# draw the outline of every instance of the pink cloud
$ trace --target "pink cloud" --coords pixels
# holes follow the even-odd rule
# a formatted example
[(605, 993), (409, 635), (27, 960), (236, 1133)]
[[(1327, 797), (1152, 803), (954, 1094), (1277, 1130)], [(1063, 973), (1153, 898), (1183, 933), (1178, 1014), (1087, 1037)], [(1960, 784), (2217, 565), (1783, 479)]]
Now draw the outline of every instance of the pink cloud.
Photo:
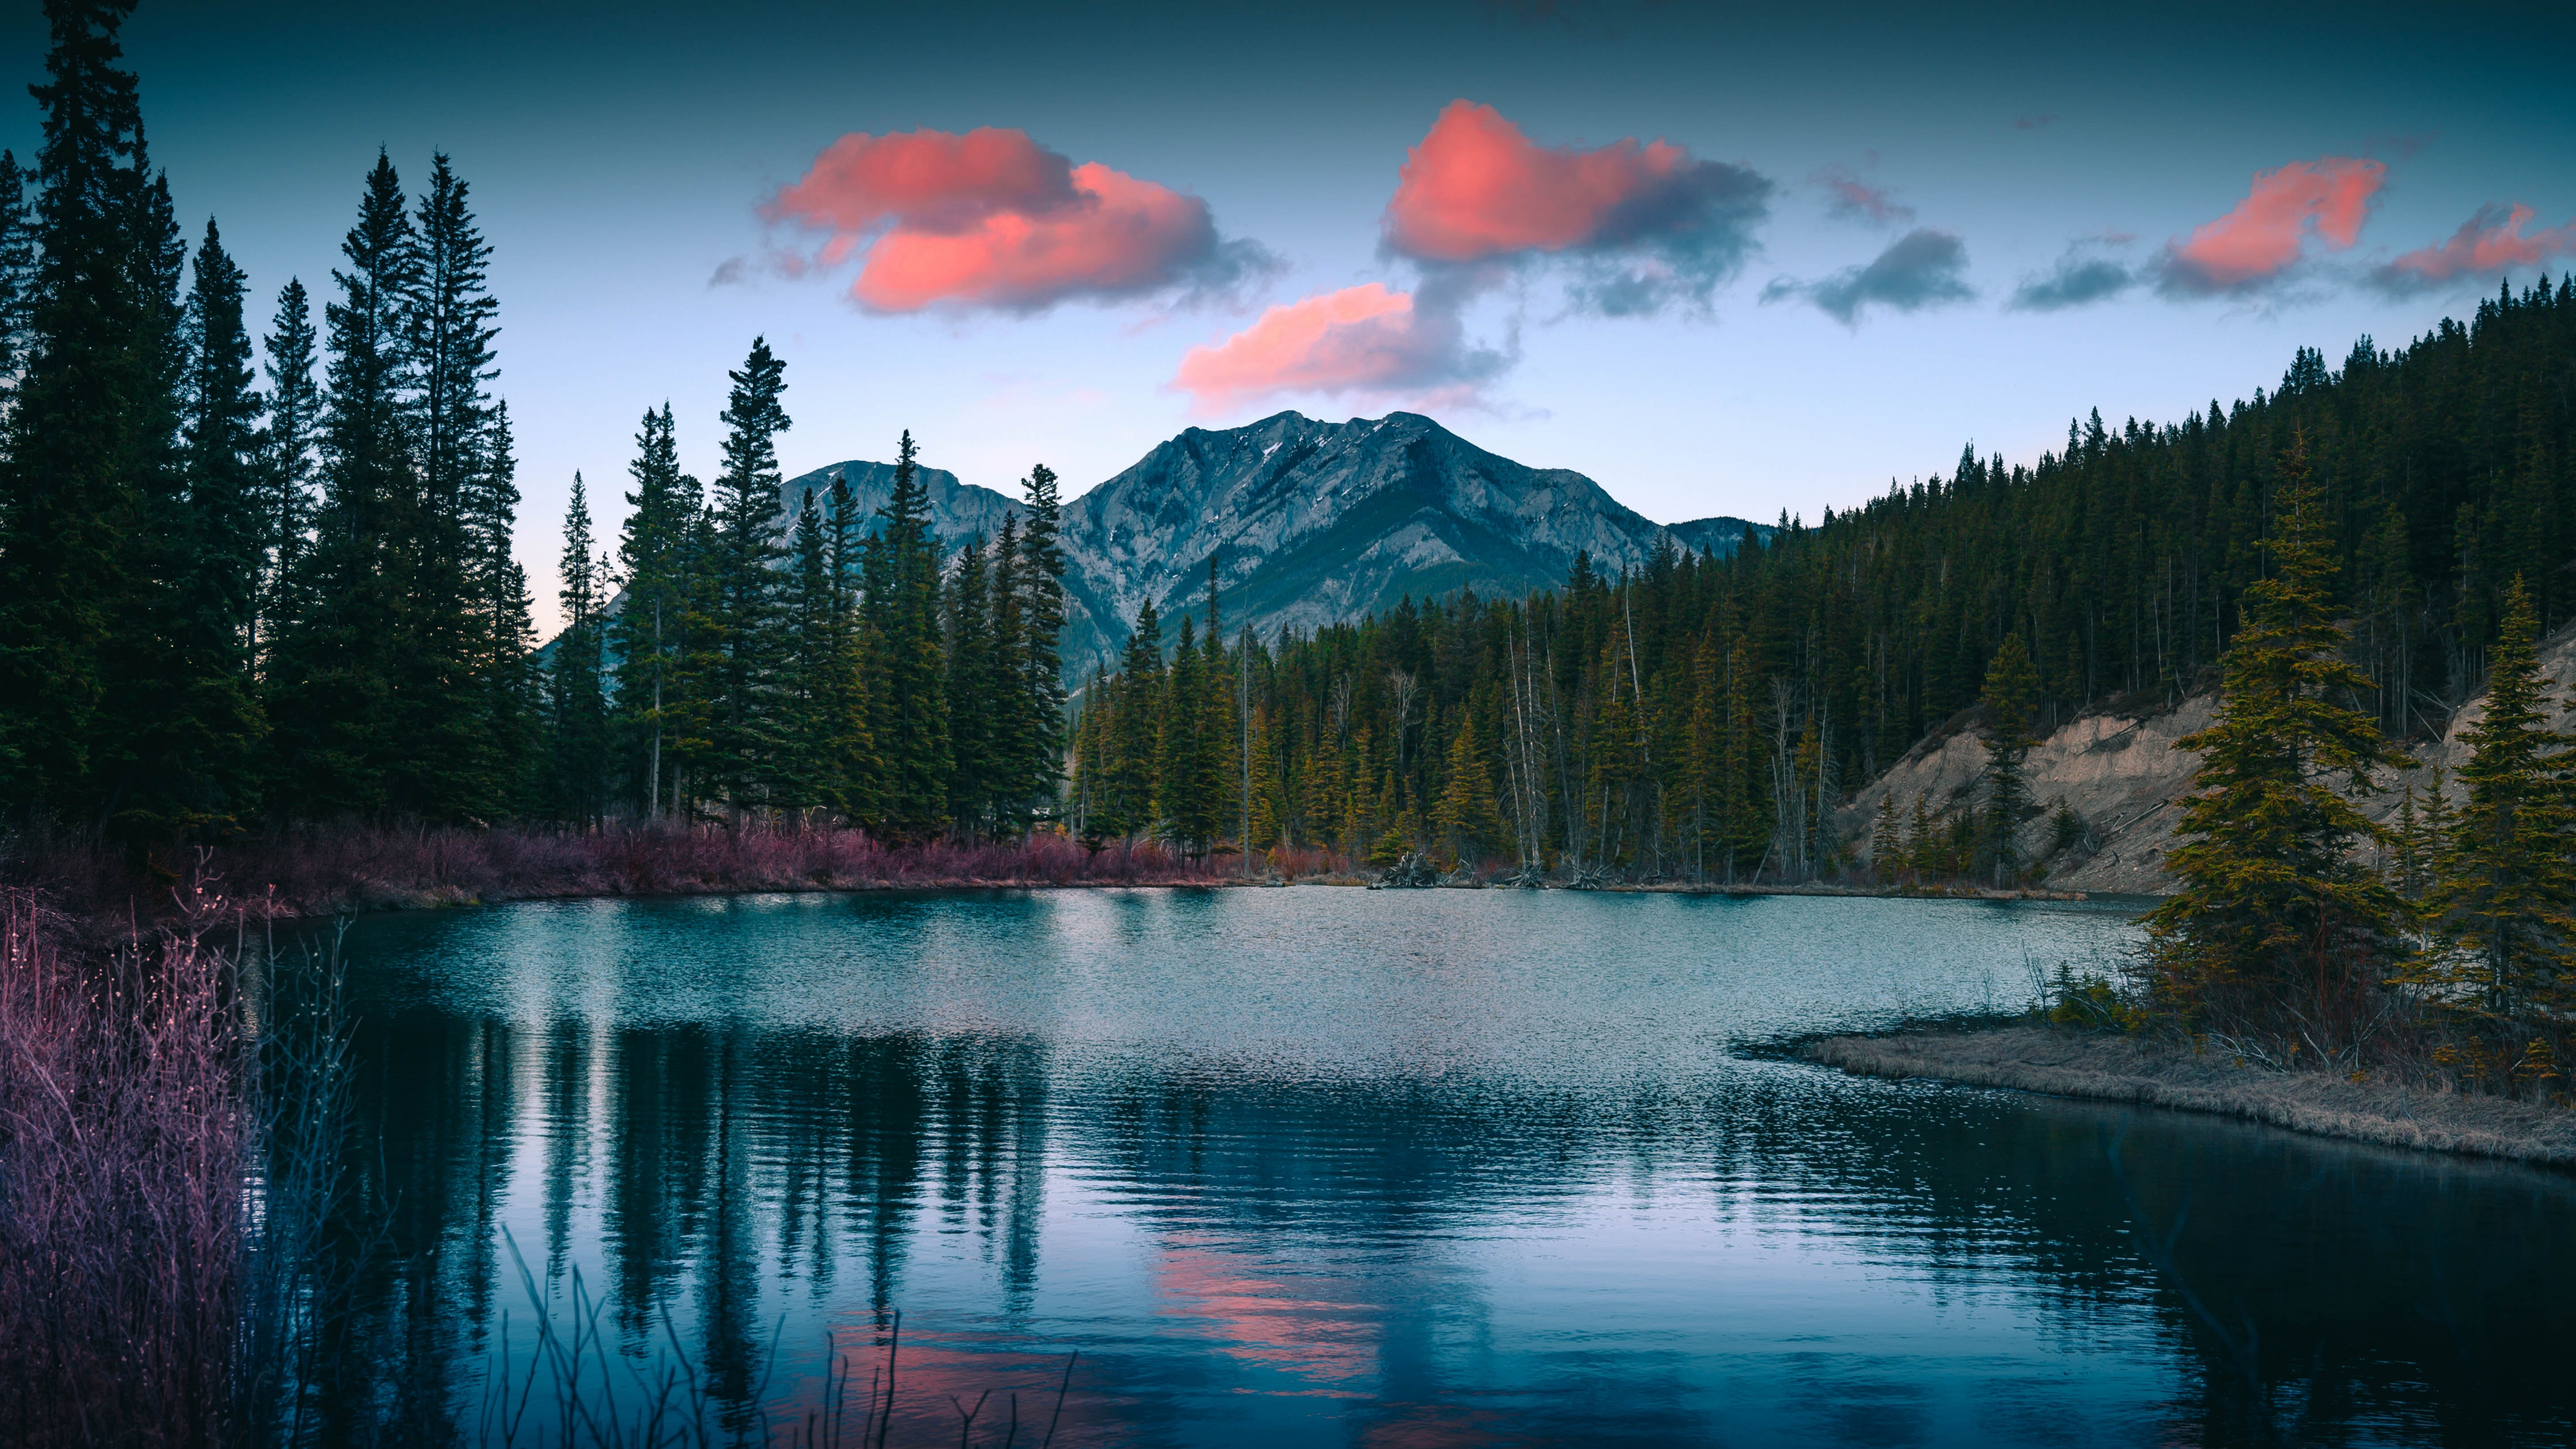
[(1836, 166), (1822, 169), (1812, 174), (1810, 179), (1823, 188), (1830, 197), (1829, 211), (1837, 217), (1867, 221), (1882, 226), (1911, 221), (1916, 214), (1913, 208), (1895, 201), (1887, 189), (1866, 184), (1845, 167)]
[(1372, 282), (1272, 307), (1250, 326), (1215, 345), (1193, 348), (1183, 359), (1171, 386), (1194, 396), (1194, 411), (1210, 415), (1256, 398), (1280, 392), (1416, 392), (1470, 386), (1501, 367), (1499, 356), (1466, 350), (1457, 318), (1437, 309), (1417, 309), (1415, 296)]
[(2335, 250), (2354, 246), (2372, 200), (2385, 181), (2386, 164), (2372, 159), (2326, 157), (2256, 173), (2248, 196), (2224, 216), (2195, 228), (2188, 237), (2169, 244), (2163, 259), (2166, 289), (2206, 294), (2250, 290), (2278, 277), (2302, 258), (2311, 233)]
[(1385, 236), (1393, 249), (1423, 261), (1462, 263), (1520, 254), (1652, 247), (1716, 271), (1732, 267), (1749, 245), (1750, 226), (1761, 219), (1772, 183), (1744, 168), (1695, 159), (1682, 148), (1659, 139), (1646, 144), (1631, 138), (1594, 148), (1542, 147), (1492, 107), (1460, 99), (1446, 107), (1400, 169), (1399, 184), (1385, 214)]
[(881, 136), (853, 133), (833, 142), (798, 181), (784, 188), (761, 209), (765, 218), (825, 234), (809, 264), (828, 268), (863, 255), (852, 298), (874, 311), (910, 312), (937, 305), (1034, 311), (1070, 298), (1132, 296), (1179, 286), (1221, 286), (1265, 265), (1266, 255), (1247, 243), (1220, 241), (1206, 203), (1093, 162), (1078, 166), (1017, 130), (987, 127), (960, 134), (926, 130)]
[(2553, 257), (2576, 251), (2576, 222), (2525, 235), (2524, 229), (2536, 214), (2530, 206), (2517, 204), (2507, 208), (2491, 203), (2481, 207), (2447, 241), (2401, 254), (2377, 274), (2382, 284), (2402, 291), (2431, 286), (2466, 275), (2488, 275), (2516, 266), (2534, 267)]

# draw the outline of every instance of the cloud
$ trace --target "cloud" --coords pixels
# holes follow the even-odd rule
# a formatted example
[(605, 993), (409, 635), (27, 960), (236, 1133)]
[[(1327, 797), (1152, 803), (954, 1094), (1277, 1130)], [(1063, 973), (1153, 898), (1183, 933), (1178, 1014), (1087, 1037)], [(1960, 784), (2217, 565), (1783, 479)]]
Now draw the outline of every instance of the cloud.
[(1830, 198), (1828, 212), (1835, 218), (1862, 221), (1881, 226), (1911, 222), (1916, 214), (1913, 208), (1893, 201), (1887, 189), (1872, 186), (1860, 180), (1846, 168), (1834, 165), (1812, 173), (1809, 179), (1826, 190)]
[(2089, 248), (2100, 243), (2118, 244), (2134, 239), (2122, 234), (2073, 242), (2048, 272), (2024, 276), (2006, 305), (2009, 310), (2048, 312), (2084, 305), (2121, 295), (2137, 282), (2137, 275), (2126, 263), (2092, 252)]
[(1193, 348), (1183, 359), (1170, 387), (1193, 395), (1193, 413), (1216, 414), (1256, 398), (1282, 392), (1465, 395), (1510, 364), (1505, 353), (1468, 346), (1455, 305), (1437, 295), (1422, 297), (1372, 282), (1271, 307), (1251, 325), (1215, 345)]
[(1073, 299), (1106, 300), (1166, 292), (1217, 294), (1277, 267), (1257, 244), (1220, 238), (1205, 202), (1094, 162), (1077, 165), (1018, 130), (986, 127), (959, 134), (927, 130), (883, 135), (848, 134), (828, 146), (803, 176), (760, 208), (765, 219), (823, 234), (811, 257), (795, 252), (785, 271), (836, 267), (856, 255), (862, 258), (850, 295), (863, 306), (880, 312), (912, 312), (935, 306), (1031, 312)]
[(1976, 294), (1963, 278), (1967, 260), (1963, 241), (1955, 234), (1923, 227), (1895, 240), (1867, 265), (1847, 268), (1831, 277), (1809, 283), (1785, 278), (1769, 283), (1761, 297), (1766, 303), (1800, 295), (1848, 326), (1856, 326), (1863, 310), (1874, 305), (1908, 313), (1944, 303), (1972, 299)]
[(2247, 197), (2225, 215), (2168, 244), (2158, 262), (2159, 286), (2170, 295), (2240, 294), (2260, 290), (2282, 277), (2304, 258), (2311, 235), (2336, 251), (2353, 246), (2375, 196), (2385, 182), (2386, 164), (2372, 159), (2325, 157), (2256, 173)]
[(1752, 250), (1752, 229), (1767, 216), (1773, 182), (1748, 168), (1693, 158), (1686, 150), (1659, 139), (1646, 144), (1630, 138), (1595, 148), (1540, 147), (1492, 107), (1457, 99), (1444, 108), (1420, 143), (1410, 149), (1382, 224), (1390, 251), (1435, 266), (1558, 255), (1576, 261), (1581, 277), (1572, 289), (1577, 305), (1614, 314), (1650, 311), (1674, 300), (1703, 300)]
[(2461, 278), (2491, 276), (2512, 267), (2535, 267), (2551, 258), (2576, 252), (2576, 222), (2527, 234), (2523, 231), (2535, 215), (2533, 208), (2517, 203), (2508, 208), (2491, 202), (2479, 208), (2447, 241), (2404, 253), (2373, 272), (2373, 280), (2386, 290), (2399, 293), (2427, 290)]

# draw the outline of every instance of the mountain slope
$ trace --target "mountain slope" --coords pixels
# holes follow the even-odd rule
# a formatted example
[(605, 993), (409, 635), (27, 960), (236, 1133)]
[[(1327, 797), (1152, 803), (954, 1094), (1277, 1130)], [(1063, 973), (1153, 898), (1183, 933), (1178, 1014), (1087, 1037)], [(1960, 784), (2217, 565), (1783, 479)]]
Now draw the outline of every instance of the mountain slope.
[[(1061, 649), (1069, 678), (1114, 664), (1146, 599), (1167, 617), (1189, 612), (1204, 622), (1209, 558), (1217, 559), (1222, 612), (1229, 632), (1247, 622), (1268, 638), (1287, 627), (1304, 631), (1462, 589), (1515, 596), (1562, 583), (1579, 551), (1605, 572), (1642, 568), (1666, 535), (1681, 547), (1726, 557), (1747, 534), (1767, 540), (1773, 528), (1725, 516), (1661, 526), (1617, 502), (1592, 479), (1570, 470), (1531, 468), (1477, 447), (1423, 416), (1407, 413), (1330, 423), (1286, 412), (1228, 431), (1191, 428), (1065, 505), (1062, 543), (1067, 561), (1068, 625)], [(992, 539), (1020, 502), (936, 468), (922, 468), (937, 539), (950, 556), (972, 538)], [(784, 535), (809, 492), (822, 509), (833, 474), (847, 475), (867, 531), (890, 495), (894, 468), (886, 463), (848, 460), (802, 473), (784, 484)]]
[[(1163, 612), (1205, 614), (1208, 559), (1215, 558), (1228, 632), (1246, 621), (1266, 636), (1291, 626), (1302, 631), (1462, 588), (1512, 595), (1560, 583), (1580, 551), (1606, 571), (1643, 567), (1667, 530), (1614, 500), (1593, 480), (1569, 470), (1531, 468), (1474, 446), (1427, 418), (1409, 412), (1332, 424), (1285, 411), (1239, 429), (1185, 431), (1067, 506), (1065, 541), (1074, 604), (1063, 653), (1071, 670), (1110, 660), (1148, 597)], [(1688, 525), (1732, 548), (1747, 526), (1740, 520), (1714, 519)]]

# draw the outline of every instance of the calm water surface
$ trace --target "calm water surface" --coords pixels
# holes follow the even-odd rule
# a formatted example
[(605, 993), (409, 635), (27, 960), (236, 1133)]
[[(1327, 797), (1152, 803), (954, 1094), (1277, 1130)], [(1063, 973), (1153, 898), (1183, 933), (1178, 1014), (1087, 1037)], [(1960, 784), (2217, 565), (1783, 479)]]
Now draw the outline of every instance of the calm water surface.
[(526, 1370), (541, 1313), (563, 1330), (595, 1299), (608, 1367), (647, 1378), (684, 1353), (730, 1426), (797, 1428), (821, 1397), (827, 1341), (870, 1371), (903, 1313), (896, 1442), (957, 1442), (949, 1395), (995, 1394), (973, 1437), (1008, 1413), (1043, 1422), (1068, 1353), (1080, 1350), (1057, 1444), (2006, 1444), (2567, 1442), (2576, 1421), (2576, 1182), (2557, 1174), (2339, 1146), (2222, 1122), (1986, 1091), (1856, 1080), (1765, 1053), (1788, 1037), (2028, 1000), (2031, 965), (2107, 958), (2135, 939), (2119, 906), (1295, 888), (530, 904), (362, 920), (346, 939), (359, 1039), (363, 1171), (381, 1223), (343, 1373), (407, 1422), (482, 1437), (496, 1373)]

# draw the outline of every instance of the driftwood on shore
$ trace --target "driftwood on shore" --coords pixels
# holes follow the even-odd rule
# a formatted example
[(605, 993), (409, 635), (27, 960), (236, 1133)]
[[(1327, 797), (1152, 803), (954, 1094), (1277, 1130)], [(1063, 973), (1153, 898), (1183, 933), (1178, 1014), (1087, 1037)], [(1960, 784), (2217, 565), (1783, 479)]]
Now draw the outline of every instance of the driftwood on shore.
[(2372, 1077), (2357, 1080), (2321, 1071), (2278, 1072), (2218, 1056), (2153, 1046), (2128, 1038), (2034, 1026), (2004, 1026), (1960, 1031), (1918, 1031), (1880, 1037), (1835, 1037), (1810, 1046), (1810, 1057), (1856, 1075), (1914, 1078), (2108, 1100), (2230, 1116), (2313, 1135), (2395, 1147), (2487, 1156), (2542, 1164), (2576, 1165), (2576, 1112), (2557, 1106), (2447, 1091)]

